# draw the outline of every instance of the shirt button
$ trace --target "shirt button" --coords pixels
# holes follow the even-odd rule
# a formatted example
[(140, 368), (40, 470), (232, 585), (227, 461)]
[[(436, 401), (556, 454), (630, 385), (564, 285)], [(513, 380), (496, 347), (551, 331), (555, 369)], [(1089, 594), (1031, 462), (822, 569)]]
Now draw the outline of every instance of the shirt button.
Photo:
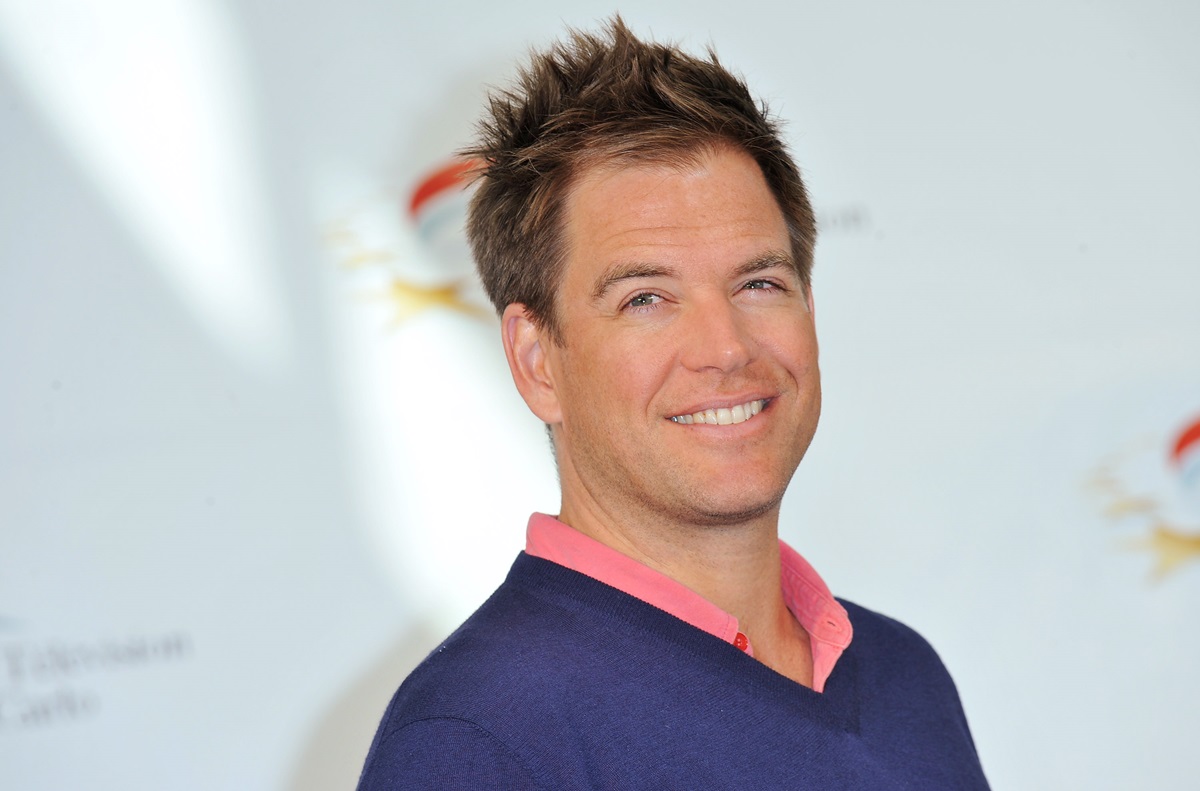
[(747, 637), (742, 632), (738, 632), (735, 637), (733, 643), (735, 647), (742, 651), (746, 651), (749, 645)]

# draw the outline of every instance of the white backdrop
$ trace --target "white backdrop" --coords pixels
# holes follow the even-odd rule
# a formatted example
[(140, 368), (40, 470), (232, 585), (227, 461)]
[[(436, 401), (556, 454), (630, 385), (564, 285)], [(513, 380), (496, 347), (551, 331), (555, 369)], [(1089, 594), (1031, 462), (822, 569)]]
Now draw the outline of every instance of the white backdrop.
[[(458, 234), (462, 196), (444, 192), (408, 211), (416, 189), (468, 136), (486, 83), (502, 83), (526, 48), (615, 10), (580, 0), (465, 5), (179, 0), (0, 0), (0, 785), (7, 789), (319, 789), (352, 787), (383, 704), (404, 674), (504, 576), (531, 510), (558, 509), (545, 434), (516, 398)], [(825, 387), (823, 424), (785, 503), (782, 530), (842, 595), (912, 623), (937, 646), (958, 682), (986, 770), (996, 788), (1195, 788), (1193, 746), (1200, 727), (1200, 445), (1180, 440), (1200, 416), (1200, 9), (1185, 2), (727, 4), (661, 0), (618, 7), (635, 30), (699, 48), (710, 42), (784, 118), (822, 219), (815, 285)]]

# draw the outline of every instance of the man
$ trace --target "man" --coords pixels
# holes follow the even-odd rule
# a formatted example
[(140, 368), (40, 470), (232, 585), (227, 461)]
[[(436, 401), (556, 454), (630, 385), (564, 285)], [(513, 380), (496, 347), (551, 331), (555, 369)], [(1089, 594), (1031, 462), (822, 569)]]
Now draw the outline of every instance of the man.
[(820, 390), (810, 277), (815, 230), (805, 187), (774, 126), (741, 83), (716, 62), (637, 40), (617, 17), (600, 36), (574, 32), (567, 42), (535, 56), (514, 90), (494, 95), (478, 146), (467, 153), (484, 162), (468, 228), (482, 279), (501, 316), (503, 344), (516, 386), (531, 410), (550, 427), (563, 491), (560, 514), (531, 517), (526, 548), (497, 592), (404, 682), (386, 713), (366, 762), (359, 788), (552, 789), (987, 788), (952, 680), (927, 642), (891, 619), (834, 599), (815, 571), (777, 537), (779, 502), (818, 425)]

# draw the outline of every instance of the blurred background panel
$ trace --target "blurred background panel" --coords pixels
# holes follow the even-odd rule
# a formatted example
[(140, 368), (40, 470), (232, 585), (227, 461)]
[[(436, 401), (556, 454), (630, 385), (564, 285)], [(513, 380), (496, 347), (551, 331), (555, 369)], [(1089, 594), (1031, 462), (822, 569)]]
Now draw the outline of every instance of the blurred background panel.
[[(608, 16), (614, 7), (575, 0), (508, 5), (158, 0), (0, 0), (0, 785), (7, 789), (254, 789), (294, 791), (352, 787), (376, 724), (395, 685), (504, 578), (531, 511), (557, 512), (557, 487), (546, 435), (512, 390), (492, 313), (475, 279), (461, 230), (467, 197), (453, 177), (453, 150), (467, 142), (487, 85), (503, 85), (528, 47)], [(782, 117), (821, 217), (815, 289), (825, 388), (823, 424), (784, 504), (782, 534), (815, 563), (837, 593), (908, 622), (934, 642), (957, 680), (988, 776), (997, 788), (1195, 788), (1192, 747), (1200, 720), (1200, 438), (1200, 49), (1200, 9), (1182, 2), (733, 4), (655, 0), (619, 8), (636, 32), (699, 50), (710, 43)]]

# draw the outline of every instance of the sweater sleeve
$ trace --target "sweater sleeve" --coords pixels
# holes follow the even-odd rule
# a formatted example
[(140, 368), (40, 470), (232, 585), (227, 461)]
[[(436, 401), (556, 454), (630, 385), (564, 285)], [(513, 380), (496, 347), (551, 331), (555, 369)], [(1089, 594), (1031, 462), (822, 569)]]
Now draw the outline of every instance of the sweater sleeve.
[(394, 731), (373, 745), (366, 761), (357, 791), (397, 791), (401, 789), (436, 789), (450, 791), (521, 791), (539, 788), (529, 770), (507, 746), (489, 732), (472, 722), (454, 718), (430, 718), (410, 723)]

